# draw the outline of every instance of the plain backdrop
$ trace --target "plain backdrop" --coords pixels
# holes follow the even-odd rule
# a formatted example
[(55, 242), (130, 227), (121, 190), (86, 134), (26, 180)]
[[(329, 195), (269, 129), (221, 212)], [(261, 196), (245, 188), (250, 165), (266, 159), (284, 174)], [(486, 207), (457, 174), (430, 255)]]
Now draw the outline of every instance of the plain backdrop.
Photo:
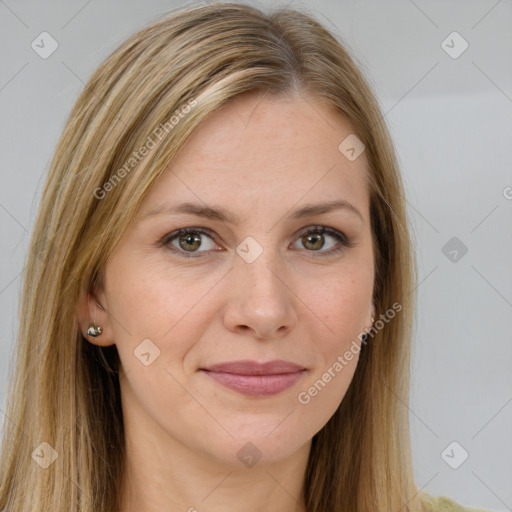
[[(306, 8), (337, 35), (354, 57), (376, 93), (397, 149), (407, 195), (407, 204), (418, 261), (417, 314), (414, 327), (410, 413), (415, 477), (419, 487), (434, 495), (446, 495), (467, 506), (496, 511), (512, 511), (512, 99), (512, 4), (511, 0), (453, 1), (400, 0), (350, 1), (293, 1), (290, 5)], [(109, 0), (33, 1), (0, 0), (0, 141), (1, 155), (0, 220), (0, 309), (1, 319), (0, 358), (0, 415), (4, 414), (6, 375), (17, 332), (17, 306), (25, 254), (49, 162), (71, 108), (88, 78), (103, 59), (129, 35), (169, 9), (186, 4), (172, 0), (118, 1)], [(31, 46), (46, 31), (59, 45), (49, 57), (43, 59)]]

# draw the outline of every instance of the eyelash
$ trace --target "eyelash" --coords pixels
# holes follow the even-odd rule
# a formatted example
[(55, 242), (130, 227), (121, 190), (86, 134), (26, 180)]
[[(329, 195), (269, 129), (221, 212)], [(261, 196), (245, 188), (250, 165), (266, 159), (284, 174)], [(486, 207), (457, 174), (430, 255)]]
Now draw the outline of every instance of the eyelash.
[[(315, 226), (306, 228), (299, 233), (298, 238), (301, 238), (307, 234), (327, 234), (332, 236), (337, 239), (340, 244), (336, 247), (327, 251), (320, 251), (306, 250), (307, 252), (316, 253), (326, 256), (336, 254), (345, 249), (354, 247), (355, 243), (349, 240), (345, 234), (335, 229), (324, 226)], [(213, 240), (212, 231), (202, 228), (183, 228), (166, 235), (159, 241), (159, 246), (164, 246), (169, 250), (186, 258), (195, 258), (204, 257), (203, 253), (207, 253), (210, 251), (190, 252), (186, 252), (171, 245), (171, 241), (187, 234), (197, 234), (206, 235)]]

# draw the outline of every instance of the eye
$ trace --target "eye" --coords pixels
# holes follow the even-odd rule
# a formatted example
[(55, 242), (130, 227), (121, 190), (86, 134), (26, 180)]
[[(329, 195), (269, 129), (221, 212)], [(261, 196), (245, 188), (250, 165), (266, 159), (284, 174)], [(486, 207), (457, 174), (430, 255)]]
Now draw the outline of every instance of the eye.
[[(204, 246), (204, 245), (200, 237), (205, 236), (212, 241), (211, 237), (207, 231), (203, 229), (193, 228), (183, 228), (164, 237), (160, 243), (162, 245), (167, 247), (174, 252), (185, 253), (183, 257), (197, 257), (192, 253), (205, 252), (209, 250), (216, 250), (212, 247), (206, 247), (206, 251), (198, 251), (199, 248)], [(175, 241), (178, 245), (174, 244)]]
[[(183, 228), (165, 236), (159, 243), (160, 246), (164, 246), (183, 257), (202, 257), (202, 253), (221, 250), (215, 248), (210, 231), (203, 228)], [(307, 250), (307, 252), (318, 253), (327, 255), (336, 253), (346, 248), (352, 247), (356, 244), (352, 242), (341, 232), (325, 226), (316, 226), (304, 229), (299, 235), (299, 240)], [(329, 250), (320, 251), (324, 248), (326, 236), (335, 240), (335, 244), (331, 243)], [(210, 247), (204, 245), (202, 237), (208, 238), (211, 242)], [(203, 247), (205, 250), (198, 250)]]
[[(325, 226), (316, 226), (313, 228), (307, 228), (300, 233), (300, 241), (306, 249), (310, 249), (309, 252), (319, 252), (323, 255), (336, 253), (346, 248), (353, 247), (355, 244), (348, 239), (342, 232)], [(331, 244), (327, 251), (319, 251), (325, 247), (325, 240), (326, 236), (334, 239), (338, 243)]]

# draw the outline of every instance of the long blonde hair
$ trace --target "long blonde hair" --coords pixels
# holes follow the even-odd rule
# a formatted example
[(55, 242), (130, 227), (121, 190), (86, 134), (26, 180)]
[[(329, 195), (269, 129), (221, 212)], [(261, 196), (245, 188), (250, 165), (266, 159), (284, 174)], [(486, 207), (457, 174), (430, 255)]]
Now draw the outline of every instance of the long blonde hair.
[[(410, 452), (408, 412), (410, 343), (416, 270), (407, 224), (404, 192), (396, 157), (383, 115), (367, 81), (341, 43), (308, 12), (280, 7), (269, 13), (238, 3), (217, 3), (178, 10), (156, 20), (126, 40), (96, 70), (73, 107), (51, 163), (26, 260), (15, 359), (9, 376), (0, 465), (0, 508), (13, 512), (117, 511), (120, 501), (119, 491), (124, 459), (124, 441), (118, 369), (119, 359), (115, 345), (104, 348), (90, 343), (82, 336), (75, 312), (80, 293), (102, 283), (104, 265), (123, 235), (146, 194), (199, 123), (226, 102), (245, 92), (260, 91), (283, 96), (299, 93), (311, 94), (334, 107), (349, 123), (366, 148), (370, 172), (369, 193), (375, 256), (374, 302), (378, 317), (397, 302), (402, 306), (400, 313), (374, 334), (362, 350), (355, 375), (338, 410), (313, 439), (305, 480), (306, 512), (417, 512), (422, 510), (421, 496), (414, 484)], [(166, 132), (144, 158), (135, 163), (133, 154), (148, 143), (148, 135)]]

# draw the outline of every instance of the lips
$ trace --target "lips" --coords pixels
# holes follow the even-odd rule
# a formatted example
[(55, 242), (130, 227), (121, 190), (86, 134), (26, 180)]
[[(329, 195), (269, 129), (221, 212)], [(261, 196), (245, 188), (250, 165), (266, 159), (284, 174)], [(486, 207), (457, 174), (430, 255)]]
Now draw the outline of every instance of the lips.
[(297, 372), (305, 369), (304, 367), (294, 363), (281, 360), (276, 360), (260, 363), (256, 361), (246, 360), (241, 360), (239, 361), (235, 361), (216, 364), (204, 368), (205, 370), (219, 372), (246, 375), (271, 375)]
[(256, 361), (244, 360), (216, 364), (200, 369), (206, 375), (222, 385), (245, 395), (259, 397), (274, 395), (287, 389), (296, 383), (305, 374), (306, 370), (303, 366), (290, 362), (282, 360), (275, 360), (261, 363)]

